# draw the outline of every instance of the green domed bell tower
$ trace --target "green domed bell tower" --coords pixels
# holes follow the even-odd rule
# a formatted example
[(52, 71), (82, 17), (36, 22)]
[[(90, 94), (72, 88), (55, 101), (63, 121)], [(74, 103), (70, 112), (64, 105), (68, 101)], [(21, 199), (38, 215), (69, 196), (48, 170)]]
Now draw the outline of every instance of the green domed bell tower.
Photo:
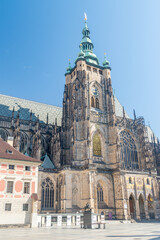
[(61, 165), (70, 165), (78, 167), (96, 165), (108, 164), (109, 158), (107, 154), (108, 150), (107, 144), (108, 124), (114, 121), (114, 105), (111, 82), (111, 69), (109, 63), (106, 58), (106, 55), (102, 65), (100, 65), (97, 57), (93, 52), (94, 45), (93, 44), (90, 37), (90, 31), (87, 24), (87, 20), (86, 17), (82, 34), (82, 39), (80, 45), (80, 51), (73, 67), (71, 67), (70, 62), (66, 74), (65, 72), (66, 80), (63, 102), (62, 134), (62, 144)]

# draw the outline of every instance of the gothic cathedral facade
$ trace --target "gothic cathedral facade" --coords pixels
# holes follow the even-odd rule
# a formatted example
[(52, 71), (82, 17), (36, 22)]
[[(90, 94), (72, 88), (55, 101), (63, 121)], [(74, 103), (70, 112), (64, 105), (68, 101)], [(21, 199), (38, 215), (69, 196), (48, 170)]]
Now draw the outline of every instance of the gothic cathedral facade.
[[(122, 116), (116, 116), (115, 105), (115, 98), (113, 94), (111, 78), (111, 69), (109, 63), (105, 58), (102, 66), (100, 66), (97, 58), (93, 51), (93, 45), (90, 36), (90, 32), (86, 22), (82, 33), (83, 37), (80, 46), (80, 51), (72, 69), (70, 64), (65, 75), (66, 79), (63, 101), (63, 110), (61, 130), (58, 140), (61, 151), (55, 154), (56, 162), (54, 163), (57, 167), (56, 173), (48, 173), (43, 170), (39, 172), (43, 182), (39, 181), (40, 185), (47, 184), (43, 181), (51, 176), (53, 184), (57, 189), (54, 194), (54, 210), (57, 212), (75, 212), (83, 211), (84, 207), (89, 204), (94, 213), (103, 213), (108, 216), (110, 212), (116, 219), (147, 218), (159, 218), (159, 178), (157, 175), (156, 162), (156, 158), (151, 145), (148, 140), (143, 118), (136, 118), (134, 113), (134, 121), (127, 117), (124, 108)], [(45, 207), (45, 194), (42, 190), (40, 198)]]
[[(30, 111), (29, 119), (21, 119), (21, 112), (23, 113), (24, 109), (17, 112), (16, 118), (14, 117), (15, 111), (14, 107), (11, 117), (0, 115), (0, 131), (1, 137), (5, 140), (10, 134), (14, 139), (14, 147), (22, 152), (33, 157), (44, 160), (39, 170), (38, 213), (68, 213), (83, 212), (86, 205), (89, 205), (93, 212), (99, 214), (104, 213), (107, 219), (110, 212), (115, 219), (147, 219), (160, 217), (160, 145), (156, 137), (152, 136), (152, 141), (150, 141), (147, 128), (142, 117), (137, 117), (134, 112), (134, 119), (130, 118), (121, 106), (113, 93), (111, 77), (111, 67), (105, 56), (104, 63), (100, 66), (98, 59), (93, 52), (93, 44), (90, 38), (90, 31), (85, 20), (85, 25), (82, 32), (83, 36), (80, 46), (80, 51), (73, 67), (69, 66), (65, 75), (65, 85), (63, 101), (62, 118), (62, 122), (49, 123), (48, 115), (51, 112), (46, 112), (46, 122), (40, 120), (38, 115), (33, 121), (34, 113)], [(55, 111), (55, 109), (48, 108), (48, 111)]]

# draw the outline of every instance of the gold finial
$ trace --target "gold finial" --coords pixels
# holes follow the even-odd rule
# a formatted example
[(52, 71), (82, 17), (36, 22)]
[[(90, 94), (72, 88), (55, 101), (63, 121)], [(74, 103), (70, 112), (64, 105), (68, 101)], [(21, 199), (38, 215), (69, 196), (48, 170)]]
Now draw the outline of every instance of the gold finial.
[(87, 21), (87, 15), (84, 11), (84, 20)]
[(106, 56), (106, 52), (105, 51), (104, 56)]

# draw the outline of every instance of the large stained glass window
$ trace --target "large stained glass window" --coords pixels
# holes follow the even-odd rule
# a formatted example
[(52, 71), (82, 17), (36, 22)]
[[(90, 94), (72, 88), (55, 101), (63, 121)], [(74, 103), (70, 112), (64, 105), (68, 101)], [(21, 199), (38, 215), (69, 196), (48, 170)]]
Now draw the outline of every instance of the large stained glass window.
[(124, 130), (120, 132), (120, 155), (121, 167), (125, 169), (137, 169), (139, 168), (138, 163), (138, 156), (136, 146), (134, 140), (128, 132)]
[(95, 134), (93, 137), (93, 155), (96, 156), (102, 156), (101, 145), (101, 139), (99, 134)]
[(54, 185), (50, 178), (46, 178), (42, 183), (41, 187), (42, 187), (41, 205), (42, 210), (44, 210), (53, 209), (54, 207)]

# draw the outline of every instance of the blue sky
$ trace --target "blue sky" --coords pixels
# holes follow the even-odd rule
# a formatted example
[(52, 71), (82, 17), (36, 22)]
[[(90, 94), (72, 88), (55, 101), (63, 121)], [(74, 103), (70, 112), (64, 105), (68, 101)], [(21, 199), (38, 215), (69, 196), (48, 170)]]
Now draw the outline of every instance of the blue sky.
[(62, 106), (62, 100), (65, 81), (64, 75), (70, 58), (72, 67), (79, 51), (79, 46), (82, 36), (82, 29), (84, 25), (84, 19), (83, 15), (86, 11), (88, 18), (88, 23), (91, 33), (91, 38), (95, 47), (94, 52), (98, 56), (100, 64), (102, 63), (105, 51), (112, 68), (112, 83), (117, 97), (128, 113), (132, 117), (135, 108), (137, 116), (144, 116), (146, 123), (149, 124), (157, 136), (160, 137), (160, 112), (159, 110), (160, 98), (160, 32), (159, 28), (160, 22), (160, 0), (89, 0), (69, 0), (65, 1), (45, 0), (0, 0), (0, 83), (1, 81), (0, 93), (8, 95), (27, 99), (59, 106)]

